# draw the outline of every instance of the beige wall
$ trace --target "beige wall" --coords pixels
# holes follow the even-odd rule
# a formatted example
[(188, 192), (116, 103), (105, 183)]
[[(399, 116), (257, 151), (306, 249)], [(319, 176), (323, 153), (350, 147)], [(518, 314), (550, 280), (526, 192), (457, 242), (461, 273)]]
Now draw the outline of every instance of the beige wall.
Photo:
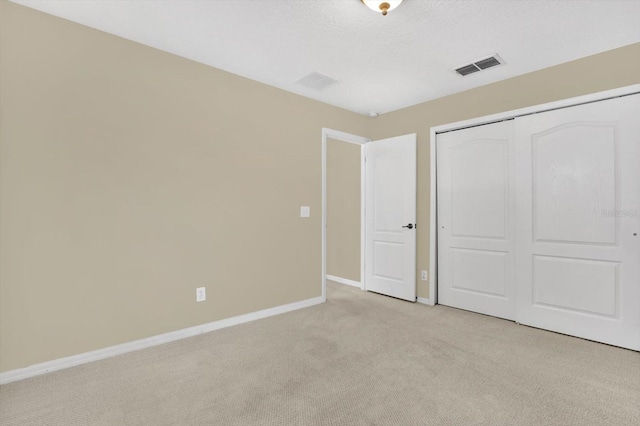
[[(321, 127), (366, 135), (367, 118), (1, 0), (0, 91), (0, 372), (321, 295)], [(195, 303), (195, 287), (207, 286), (207, 302)], [(299, 205), (311, 205), (311, 219), (299, 218)]]
[(332, 139), (327, 139), (327, 274), (359, 282), (360, 278), (361, 222), (361, 163), (360, 145)]
[[(638, 43), (556, 66), (486, 86), (431, 101), (383, 115), (374, 120), (371, 126), (373, 140), (410, 133), (418, 133), (417, 161), (418, 179), (418, 223), (429, 224), (430, 174), (430, 150), (429, 131), (430, 127), (577, 96), (624, 86), (640, 83), (640, 43)], [(419, 280), (419, 270), (429, 270), (429, 226), (420, 226), (418, 230), (417, 249), (417, 261), (418, 297), (429, 297), (429, 284)]]

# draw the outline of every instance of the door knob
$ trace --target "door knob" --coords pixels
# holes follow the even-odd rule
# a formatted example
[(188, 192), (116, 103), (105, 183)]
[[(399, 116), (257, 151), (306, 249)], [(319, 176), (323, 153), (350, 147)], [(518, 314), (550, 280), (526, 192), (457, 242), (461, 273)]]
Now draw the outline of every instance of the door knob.
[(414, 225), (410, 223), (411, 224), (409, 224), (405, 226), (401, 226), (404, 228), (413, 229), (414, 227)]

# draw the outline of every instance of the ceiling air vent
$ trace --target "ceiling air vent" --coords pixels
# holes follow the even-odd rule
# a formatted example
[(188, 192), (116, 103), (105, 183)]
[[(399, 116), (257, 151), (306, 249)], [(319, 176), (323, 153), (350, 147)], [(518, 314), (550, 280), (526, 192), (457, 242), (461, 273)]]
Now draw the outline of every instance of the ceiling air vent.
[(464, 76), (490, 68), (499, 65), (504, 64), (504, 62), (497, 54), (489, 57), (486, 57), (473, 62), (473, 63), (461, 66), (454, 69), (455, 72), (462, 76)]
[(317, 91), (322, 91), (328, 87), (338, 82), (338, 81), (330, 77), (317, 72), (312, 72), (295, 83)]
[(463, 76), (464, 76), (480, 71), (480, 69), (473, 64), (469, 65), (467, 65), (456, 69), (455, 71), (459, 74)]

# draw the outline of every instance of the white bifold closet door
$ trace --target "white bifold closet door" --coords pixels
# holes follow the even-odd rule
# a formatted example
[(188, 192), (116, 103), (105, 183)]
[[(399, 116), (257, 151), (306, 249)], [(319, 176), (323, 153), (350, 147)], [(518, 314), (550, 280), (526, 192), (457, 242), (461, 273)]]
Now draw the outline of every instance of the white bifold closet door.
[(640, 350), (640, 94), (520, 117), (510, 121), (485, 125), (438, 135), (437, 143), (438, 233), (438, 303), (518, 321), (524, 324), (636, 350)]
[(438, 303), (508, 319), (515, 320), (514, 218), (513, 169), (514, 160), (513, 137), (513, 120), (444, 133), (437, 136), (438, 256)]
[(640, 94), (522, 117), (516, 120), (517, 160), (517, 209), (519, 220), (516, 245), (518, 270), (517, 297), (517, 320), (521, 323), (636, 350), (640, 349)]

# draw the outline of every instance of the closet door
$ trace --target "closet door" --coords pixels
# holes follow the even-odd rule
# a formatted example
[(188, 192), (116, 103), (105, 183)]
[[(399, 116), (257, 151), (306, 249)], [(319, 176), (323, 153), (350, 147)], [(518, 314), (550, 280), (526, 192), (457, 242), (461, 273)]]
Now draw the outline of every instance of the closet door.
[(513, 120), (439, 134), (437, 138), (438, 268), (438, 303), (507, 319), (515, 319), (514, 231), (513, 154)]
[(524, 324), (633, 349), (640, 349), (640, 95), (634, 95), (518, 118), (515, 123), (517, 146), (517, 192), (518, 230), (516, 247), (518, 276), (517, 293), (517, 321)]

